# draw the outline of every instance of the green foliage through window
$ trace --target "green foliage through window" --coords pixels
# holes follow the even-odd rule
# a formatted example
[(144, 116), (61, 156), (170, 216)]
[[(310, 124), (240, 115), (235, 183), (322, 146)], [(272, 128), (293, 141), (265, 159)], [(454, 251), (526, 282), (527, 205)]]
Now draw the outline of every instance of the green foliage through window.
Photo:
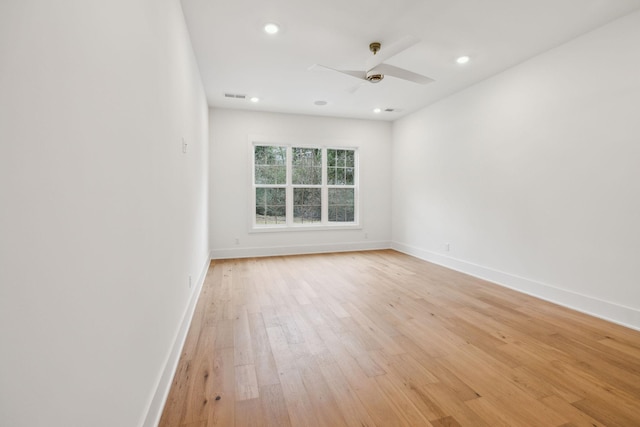
[(354, 189), (350, 188), (346, 189), (329, 188), (328, 193), (328, 218), (330, 222), (353, 222), (355, 213), (354, 208)]
[(286, 147), (272, 146), (256, 146), (254, 154), (255, 176), (255, 184), (286, 184)]
[(322, 150), (315, 148), (292, 148), (292, 174), (293, 172), (292, 183), (295, 185), (322, 185)]
[(354, 185), (355, 161), (355, 152), (352, 150), (347, 150), (327, 149), (327, 183), (330, 185)]
[(256, 188), (256, 204), (255, 208), (257, 224), (284, 224), (286, 221), (286, 188)]

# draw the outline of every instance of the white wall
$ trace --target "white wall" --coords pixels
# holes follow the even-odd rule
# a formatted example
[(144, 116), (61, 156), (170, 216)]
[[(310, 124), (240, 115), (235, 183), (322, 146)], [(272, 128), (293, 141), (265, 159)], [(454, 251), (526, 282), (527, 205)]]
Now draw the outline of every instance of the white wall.
[[(81, 1), (2, 0), (0, 8), (0, 426), (142, 426), (154, 396), (159, 385), (184, 316), (208, 256), (208, 198), (207, 105), (178, 0), (85, 0)], [(181, 137), (189, 142), (188, 154), (181, 153)], [(188, 285), (188, 275), (194, 277), (192, 290)]]
[(637, 12), (581, 37), (396, 122), (393, 129), (392, 201), (393, 242), (397, 249), (520, 289), (640, 329), (640, 288), (638, 280), (640, 253), (640, 116), (640, 16)]
[[(210, 189), (210, 243), (213, 258), (252, 256), (381, 248), (390, 247), (390, 147), (391, 125), (387, 122), (254, 112), (220, 109), (211, 109), (210, 114)], [(250, 233), (251, 154), (249, 135), (259, 135), (287, 142), (296, 141), (308, 144), (339, 144), (343, 146), (359, 146), (360, 176), (361, 230), (292, 231)]]

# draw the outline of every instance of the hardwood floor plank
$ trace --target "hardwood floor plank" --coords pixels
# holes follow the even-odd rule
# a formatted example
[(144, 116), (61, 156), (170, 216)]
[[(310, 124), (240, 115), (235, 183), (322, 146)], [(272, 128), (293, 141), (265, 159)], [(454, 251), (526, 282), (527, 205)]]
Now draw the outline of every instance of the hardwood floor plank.
[(290, 419), (287, 411), (285, 399), (280, 384), (277, 384), (261, 386), (259, 391), (265, 427), (290, 427), (291, 425)]
[(439, 379), (433, 374), (422, 364), (417, 361), (409, 354), (402, 354), (395, 356), (390, 356), (381, 352), (374, 351), (370, 353), (372, 357), (383, 370), (382, 372), (394, 372), (402, 382), (408, 384), (412, 384), (416, 386), (432, 383), (439, 382)]
[(256, 398), (238, 400), (235, 404), (235, 411), (236, 417), (235, 421), (236, 425), (239, 425), (247, 427), (262, 427), (266, 426), (266, 420), (263, 413), (262, 403), (260, 399), (256, 397)]
[(432, 426), (435, 427), (460, 427), (461, 425), (456, 420), (453, 416), (449, 416), (447, 417), (432, 421)]
[[(481, 418), (464, 403), (473, 399), (462, 400), (463, 395), (457, 393), (446, 385), (442, 383), (433, 383), (421, 386), (421, 391), (445, 413), (450, 416), (430, 421), (435, 425), (439, 422), (454, 422), (448, 419), (452, 416), (456, 423), (467, 426), (480, 427), (490, 427), (491, 425)], [(479, 398), (474, 395), (474, 399)]]
[(597, 342), (609, 348), (625, 354), (631, 357), (631, 360), (640, 360), (640, 347), (627, 343), (619, 341), (611, 337), (607, 337)]
[(423, 426), (428, 427), (433, 425), (427, 420), (427, 414), (420, 410), (410, 399), (406, 397), (404, 392), (400, 385), (389, 376), (380, 376), (375, 379), (382, 392), (386, 395), (388, 401), (393, 407), (395, 413), (400, 415), (406, 422), (410, 426)]
[(325, 342), (333, 360), (337, 363), (341, 370), (342, 374), (354, 390), (357, 390), (368, 385), (369, 384), (368, 377), (362, 368), (344, 346), (340, 339), (338, 337), (331, 329), (324, 328), (318, 331), (320, 335)]
[(440, 364), (436, 359), (422, 360), (422, 362), (429, 370), (431, 372), (438, 378), (438, 384), (448, 392), (443, 397), (447, 401), (450, 393), (454, 395), (457, 401), (464, 402), (480, 397), (480, 395), (467, 384), (459, 378), (456, 374)]
[(236, 310), (237, 314), (233, 324), (233, 338), (234, 358), (236, 365), (246, 365), (254, 363), (254, 359), (253, 348), (249, 324), (248, 312), (246, 305), (238, 305)]
[(257, 313), (249, 316), (249, 326), (252, 342), (256, 373), (259, 386), (279, 384), (279, 378), (275, 361), (272, 352), (267, 331), (261, 313)]
[(297, 369), (293, 369), (280, 372), (281, 384), (289, 417), (293, 426), (317, 426), (318, 424), (313, 405), (305, 389), (300, 373)]
[(215, 325), (216, 332), (215, 347), (217, 349), (230, 348), (234, 349), (234, 332), (233, 321), (229, 319), (223, 319), (217, 321)]
[(564, 414), (569, 420), (572, 425), (583, 427), (604, 427), (606, 426), (575, 407), (558, 396), (553, 395), (543, 398), (542, 400), (545, 404), (555, 410), (556, 412)]
[(207, 421), (207, 427), (230, 426), (235, 425), (235, 376), (234, 353), (233, 348), (214, 349), (212, 392), (209, 399), (210, 405)]
[[(559, 334), (555, 334), (550, 337), (552, 345), (572, 355), (572, 359), (566, 360), (570, 363), (575, 363), (577, 360), (581, 365), (581, 369), (587, 372), (595, 374), (604, 373), (608, 383), (633, 395), (640, 395), (640, 365), (637, 363), (632, 363), (623, 359), (617, 355), (617, 351), (608, 353), (601, 348), (600, 342), (593, 342), (588, 345), (562, 336)], [(626, 359), (626, 355), (622, 356)]]
[(539, 378), (545, 386), (549, 396), (554, 395), (558, 395), (564, 400), (570, 403), (585, 399), (586, 393), (578, 387), (576, 387), (576, 383), (566, 378), (551, 366), (558, 361), (553, 361), (548, 364), (540, 364), (520, 367), (513, 369), (517, 372), (532, 377)]
[(184, 421), (189, 422), (204, 420), (208, 419), (208, 414), (212, 404), (211, 394), (213, 394), (214, 380), (214, 360), (206, 355), (214, 353), (215, 332), (215, 328), (204, 328), (201, 332), (192, 362), (193, 369), (189, 378), (187, 379), (188, 387), (185, 411), (183, 417)]
[(301, 378), (314, 410), (318, 425), (330, 427), (337, 426), (346, 425), (346, 422), (332, 392), (326, 382), (314, 358), (310, 357), (304, 367), (300, 369)]
[(374, 427), (375, 423), (371, 418), (355, 392), (350, 386), (339, 367), (336, 363), (320, 365), (320, 370), (328, 386), (331, 390), (339, 407), (347, 425), (350, 427)]
[(505, 426), (640, 426), (640, 333), (390, 250), (375, 251), (281, 257), (220, 260), (211, 263), (197, 304), (159, 427), (252, 426), (268, 427), (331, 426), (366, 427), (461, 426), (482, 427)]
[(374, 421), (375, 425), (379, 426), (398, 427), (410, 427), (411, 425), (402, 414), (402, 409), (403, 405), (396, 401), (390, 402), (388, 395), (383, 392), (374, 378), (367, 378), (365, 386), (359, 388), (355, 391), (360, 401), (366, 409), (368, 413)]
[(490, 397), (483, 397), (465, 402), (465, 403), (482, 421), (491, 426), (510, 427), (520, 427), (540, 425), (533, 421), (528, 421), (526, 415), (514, 413), (508, 410), (504, 410), (501, 403)]
[[(634, 426), (638, 425), (637, 416), (638, 418), (638, 406), (633, 407), (608, 399), (603, 399), (597, 396), (586, 399), (571, 404), (583, 413), (598, 420), (606, 426)], [(620, 406), (624, 406), (622, 411)]]
[(235, 367), (235, 395), (236, 401), (248, 400), (257, 398), (259, 397), (258, 384), (255, 367), (254, 365), (242, 365)]
[[(558, 425), (568, 421), (557, 414), (552, 410), (541, 403), (527, 388), (513, 379), (518, 376), (511, 368), (499, 362), (472, 345), (466, 345), (457, 353), (440, 360), (447, 368), (455, 370), (461, 374), (461, 378), (470, 385), (484, 398), (483, 403), (500, 407), (505, 414), (510, 413), (514, 407), (520, 408), (512, 415), (514, 419), (523, 417), (528, 419), (535, 425)], [(466, 403), (471, 405), (475, 399)]]

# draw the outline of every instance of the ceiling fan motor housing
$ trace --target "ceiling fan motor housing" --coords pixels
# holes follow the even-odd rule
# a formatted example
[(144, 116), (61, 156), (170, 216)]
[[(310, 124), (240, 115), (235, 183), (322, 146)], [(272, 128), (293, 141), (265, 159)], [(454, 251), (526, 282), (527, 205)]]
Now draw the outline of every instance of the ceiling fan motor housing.
[(373, 83), (377, 83), (381, 81), (384, 77), (384, 75), (374, 71), (368, 71), (367, 74), (366, 79), (371, 82)]
[[(370, 71), (367, 72), (366, 79), (371, 82), (373, 83), (377, 83), (381, 81), (384, 77), (384, 75), (370, 70)], [(377, 42), (372, 42), (369, 46), (370, 51), (375, 55), (377, 54), (381, 47), (381, 43)]]

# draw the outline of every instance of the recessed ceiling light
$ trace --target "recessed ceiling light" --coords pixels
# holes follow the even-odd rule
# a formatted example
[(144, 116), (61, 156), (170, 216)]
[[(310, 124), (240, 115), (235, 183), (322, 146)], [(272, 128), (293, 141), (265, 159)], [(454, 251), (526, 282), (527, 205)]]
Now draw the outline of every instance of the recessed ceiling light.
[(465, 64), (469, 62), (470, 58), (471, 57), (464, 55), (466, 56), (461, 56), (456, 59), (456, 62), (459, 64)]
[(250, 101), (254, 103), (260, 102), (258, 101), (261, 100), (257, 97), (254, 97), (250, 98)]
[(264, 31), (269, 34), (275, 34), (279, 32), (280, 28), (277, 24), (273, 23), (267, 23), (264, 27)]
[(381, 113), (382, 109), (380, 108), (376, 108), (372, 111), (377, 114), (377, 113)]
[(328, 102), (323, 100), (318, 100), (313, 103), (318, 106), (323, 106), (327, 105)]

